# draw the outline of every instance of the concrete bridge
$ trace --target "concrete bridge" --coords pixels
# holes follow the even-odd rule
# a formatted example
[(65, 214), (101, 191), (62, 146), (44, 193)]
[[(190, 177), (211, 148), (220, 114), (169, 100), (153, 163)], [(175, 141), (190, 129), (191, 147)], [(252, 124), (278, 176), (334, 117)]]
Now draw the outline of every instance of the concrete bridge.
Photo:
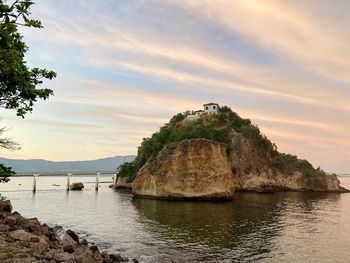
[(46, 176), (52, 176), (69, 175), (67, 174), (76, 175), (87, 175), (106, 174), (114, 174), (117, 172), (114, 170), (112, 171), (71, 171), (53, 172), (20, 172), (15, 174), (14, 176), (31, 176), (35, 175)]
[(36, 191), (36, 187), (37, 177), (48, 176), (58, 176), (63, 175), (67, 176), (67, 184), (66, 188), (68, 192), (70, 189), (70, 177), (76, 175), (96, 175), (96, 181), (95, 190), (97, 191), (99, 187), (99, 176), (102, 174), (113, 174), (113, 184), (115, 185), (117, 180), (116, 171), (114, 170), (112, 171), (74, 171), (54, 172), (40, 172), (42, 173), (36, 172), (27, 172), (17, 173), (13, 176), (32, 176), (33, 178), (33, 193), (37, 192)]

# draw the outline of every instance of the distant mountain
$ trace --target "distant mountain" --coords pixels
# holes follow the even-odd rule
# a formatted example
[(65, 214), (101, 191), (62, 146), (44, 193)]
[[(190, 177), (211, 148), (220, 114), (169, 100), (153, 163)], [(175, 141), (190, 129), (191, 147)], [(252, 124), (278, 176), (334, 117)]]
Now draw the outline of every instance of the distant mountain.
[(0, 158), (0, 163), (10, 167), (16, 172), (46, 172), (81, 171), (104, 171), (115, 170), (118, 166), (122, 164), (125, 158), (125, 162), (130, 162), (134, 160), (135, 156), (133, 155), (126, 156), (118, 156), (107, 158), (93, 160), (83, 161), (76, 161), (56, 162), (39, 159), (31, 159), (27, 160), (17, 159), (12, 159)]

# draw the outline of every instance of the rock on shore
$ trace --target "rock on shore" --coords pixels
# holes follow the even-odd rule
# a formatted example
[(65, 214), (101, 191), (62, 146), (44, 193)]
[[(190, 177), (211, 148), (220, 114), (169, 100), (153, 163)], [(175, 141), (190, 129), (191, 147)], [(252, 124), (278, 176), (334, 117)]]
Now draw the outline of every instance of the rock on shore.
[(138, 196), (151, 197), (158, 198), (212, 200), (218, 199), (223, 200), (232, 199), (234, 191), (234, 178), (228, 160), (225, 145), (221, 143), (205, 139), (192, 139), (169, 145), (163, 148), (154, 159), (150, 159), (140, 170), (132, 185), (133, 195)]
[[(52, 228), (44, 224), (40, 224), (37, 218), (24, 219), (18, 212), (12, 212), (12, 207), (9, 200), (0, 202), (0, 263), (28, 263), (41, 262), (54, 263), (58, 262), (71, 263), (106, 263), (127, 262), (129, 258), (124, 258), (119, 255), (109, 254), (105, 251), (100, 252), (96, 246), (88, 246), (86, 239), (79, 243), (79, 238), (72, 230), (66, 231), (60, 226)], [(137, 260), (132, 261), (137, 263)]]

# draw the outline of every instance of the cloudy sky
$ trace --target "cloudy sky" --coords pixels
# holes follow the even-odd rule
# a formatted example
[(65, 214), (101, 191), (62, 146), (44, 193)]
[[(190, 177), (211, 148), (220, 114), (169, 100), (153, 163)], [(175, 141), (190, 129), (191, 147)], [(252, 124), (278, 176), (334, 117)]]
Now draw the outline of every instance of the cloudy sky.
[(214, 102), (229, 106), (242, 117), (252, 119), (271, 140), (276, 143), (281, 151), (298, 155), (329, 171), (350, 173), (350, 88), (350, 2), (342, 0), (279, 0), (183, 0), (78, 0), (38, 0), (32, 9), (33, 17), (41, 20), (45, 28), (24, 30), (24, 38), (30, 49), (26, 58), (30, 66), (46, 67), (59, 73), (57, 79), (47, 82), (42, 86), (52, 88), (56, 95), (49, 100), (37, 103), (33, 112), (24, 119), (15, 116), (15, 112), (1, 109), (2, 125), (10, 128), (6, 135), (22, 144), (22, 149), (14, 152), (1, 150), (1, 157), (26, 159), (39, 158), (57, 161), (93, 159), (135, 153), (143, 137), (148, 137), (173, 115), (182, 111), (200, 109), (203, 103)]

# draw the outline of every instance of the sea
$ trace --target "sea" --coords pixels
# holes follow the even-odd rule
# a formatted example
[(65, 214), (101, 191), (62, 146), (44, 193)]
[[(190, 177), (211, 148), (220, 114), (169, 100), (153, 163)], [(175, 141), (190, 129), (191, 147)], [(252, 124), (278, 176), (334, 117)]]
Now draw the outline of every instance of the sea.
[[(66, 191), (66, 176), (38, 176), (36, 193), (32, 192), (33, 177), (13, 177), (9, 183), (0, 183), (0, 193), (10, 199), (15, 210), (28, 218), (37, 217), (41, 223), (45, 223), (50, 226), (61, 225), (66, 229), (73, 229), (81, 239), (85, 239), (110, 253), (119, 253), (123, 256), (136, 259), (141, 263), (186, 262), (332, 262), (350, 263), (350, 193), (344, 193), (286, 192), (270, 194), (244, 193), (236, 192), (232, 201), (222, 202), (205, 202), (173, 201), (133, 198), (131, 192), (126, 190), (114, 190), (108, 187), (112, 180), (112, 175), (101, 175), (98, 191), (95, 190), (95, 176), (71, 176), (71, 182), (83, 182), (85, 186), (84, 191)], [(350, 177), (340, 177), (341, 184), (350, 190)]]

